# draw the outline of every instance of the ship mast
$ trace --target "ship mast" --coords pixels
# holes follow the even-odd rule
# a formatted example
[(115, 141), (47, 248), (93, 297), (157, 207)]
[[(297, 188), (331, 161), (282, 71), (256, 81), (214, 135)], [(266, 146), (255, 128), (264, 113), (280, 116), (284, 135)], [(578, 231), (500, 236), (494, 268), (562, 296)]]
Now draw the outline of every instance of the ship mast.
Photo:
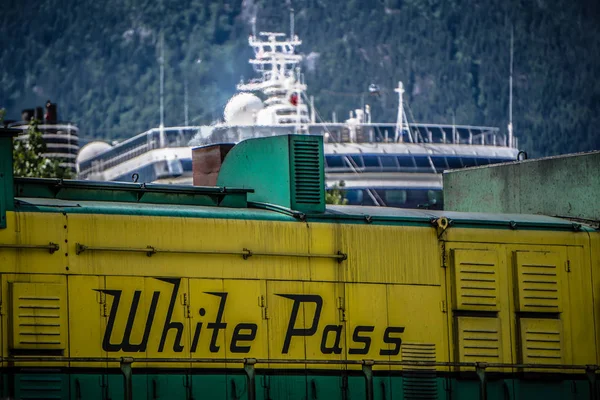
[(246, 83), (240, 83), (237, 87), (238, 91), (261, 92), (266, 96), (264, 103), (266, 109), (270, 110), (273, 124), (277, 125), (284, 124), (294, 124), (297, 132), (304, 130), (310, 121), (307, 104), (302, 99), (307, 86), (302, 82), (299, 65), (303, 57), (295, 53), (295, 48), (302, 43), (293, 32), (294, 27), (292, 10), (290, 21), (290, 32), (293, 36), (287, 39), (285, 33), (265, 32), (260, 32), (258, 36), (250, 35), (249, 44), (254, 49), (255, 57), (249, 61), (261, 76), (260, 78)]
[(512, 148), (513, 144), (513, 124), (512, 120), (513, 98), (512, 100), (513, 94), (513, 53), (514, 47), (513, 49), (514, 33), (514, 27), (511, 26), (510, 54), (510, 66), (509, 89), (509, 112), (508, 135), (508, 147)]
[(408, 127), (408, 123), (403, 108), (403, 95), (405, 92), (402, 81), (398, 81), (398, 87), (394, 91), (398, 93), (399, 99), (398, 112), (396, 126), (395, 137), (395, 141), (403, 142), (403, 132), (405, 128), (408, 130), (408, 137), (410, 142), (413, 142), (412, 136)]

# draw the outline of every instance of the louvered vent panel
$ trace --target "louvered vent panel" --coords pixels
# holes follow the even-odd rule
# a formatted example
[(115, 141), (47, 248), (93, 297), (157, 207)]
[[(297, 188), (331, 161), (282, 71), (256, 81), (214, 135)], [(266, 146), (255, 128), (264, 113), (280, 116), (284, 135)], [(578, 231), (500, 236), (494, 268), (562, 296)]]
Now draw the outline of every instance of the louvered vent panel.
[(39, 375), (20, 375), (17, 381), (17, 386), (15, 389), (16, 398), (21, 399), (61, 399), (68, 398), (68, 385), (64, 380), (64, 378), (58, 375)]
[[(403, 399), (438, 399), (437, 389), (436, 370), (434, 366), (407, 366), (403, 368)], [(403, 342), (401, 349), (402, 362), (403, 361), (436, 362), (436, 351), (435, 344), (411, 343)]]
[(456, 301), (455, 308), (461, 310), (498, 311), (498, 266), (496, 252), (488, 250), (456, 249), (453, 252)]
[(518, 278), (518, 289), (519, 311), (546, 312), (560, 312), (560, 301), (559, 278), (560, 267), (564, 262), (560, 254), (551, 252), (516, 252), (516, 266)]
[(323, 203), (324, 199), (324, 184), (322, 174), (322, 155), (319, 141), (293, 140), (293, 194), (295, 203), (300, 204), (319, 205)]
[(38, 283), (24, 283), (16, 282), (11, 284), (12, 292), (12, 349), (23, 350), (63, 350), (66, 346), (66, 323), (65, 319), (66, 307), (65, 297), (66, 287), (60, 284)]
[(535, 364), (563, 364), (562, 339), (562, 327), (560, 319), (545, 319), (523, 318), (520, 320), (521, 334), (521, 348), (522, 362), (526, 364), (530, 363)]
[(502, 346), (500, 332), (500, 324), (498, 318), (471, 317), (457, 317), (458, 327), (458, 338), (459, 342), (457, 348), (459, 352), (459, 362), (477, 362), (502, 363)]

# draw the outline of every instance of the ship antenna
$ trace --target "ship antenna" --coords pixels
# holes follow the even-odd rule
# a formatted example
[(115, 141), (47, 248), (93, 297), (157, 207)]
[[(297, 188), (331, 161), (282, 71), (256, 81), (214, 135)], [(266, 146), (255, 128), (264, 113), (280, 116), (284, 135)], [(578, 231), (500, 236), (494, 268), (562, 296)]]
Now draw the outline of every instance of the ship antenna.
[(511, 26), (510, 54), (510, 65), (509, 88), (509, 112), (508, 135), (508, 146), (512, 148), (513, 142), (513, 123), (512, 119), (513, 99), (512, 100), (513, 94), (513, 60), (514, 44), (513, 46), (514, 38), (514, 26)]
[(164, 33), (161, 29), (160, 45), (161, 49), (160, 60), (160, 126), (159, 124), (160, 132), (160, 146), (164, 148), (164, 86)]

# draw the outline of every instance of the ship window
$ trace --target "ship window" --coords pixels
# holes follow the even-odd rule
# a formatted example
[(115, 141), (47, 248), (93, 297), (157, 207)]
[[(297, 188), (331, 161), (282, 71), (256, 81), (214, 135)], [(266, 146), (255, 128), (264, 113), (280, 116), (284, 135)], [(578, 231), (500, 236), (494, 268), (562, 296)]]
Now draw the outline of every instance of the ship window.
[(448, 157), (446, 158), (449, 168), (451, 169), (455, 169), (462, 168), (462, 166), (461, 159), (458, 157)]
[(380, 156), (382, 167), (383, 167), (387, 170), (394, 170), (398, 168), (397, 160), (395, 156), (385, 155)]
[(476, 160), (479, 166), (485, 165), (489, 165), (490, 164), (490, 160), (487, 158), (477, 158)]
[(347, 158), (351, 159), (351, 163), (355, 166), (359, 168), (363, 168), (363, 161), (360, 155), (354, 155)]
[(327, 156), (325, 157), (327, 165), (330, 168), (342, 168), (346, 165), (345, 164), (341, 156)]
[(385, 198), (387, 206), (393, 206), (397, 207), (406, 205), (407, 199), (407, 190), (389, 189), (385, 191)]
[(462, 160), (463, 165), (466, 167), (473, 167), (478, 165), (476, 159), (471, 157), (463, 157)]
[(445, 158), (437, 156), (432, 156), (434, 157), (431, 157), (433, 163), (435, 167), (437, 172), (441, 173), (442, 172), (446, 169), (448, 169)]
[(380, 167), (378, 156), (372, 155), (364, 155), (363, 158), (365, 167), (368, 168), (372, 168), (379, 169)]
[(443, 192), (440, 190), (428, 190), (427, 193), (429, 205), (433, 207), (434, 206), (438, 206), (442, 204), (443, 196)]
[(418, 168), (420, 169), (424, 168), (431, 169), (431, 165), (427, 156), (415, 156), (415, 161)]
[(404, 156), (397, 156), (399, 164), (401, 167), (414, 168), (415, 166), (414, 158), (412, 156), (408, 155), (404, 155)]

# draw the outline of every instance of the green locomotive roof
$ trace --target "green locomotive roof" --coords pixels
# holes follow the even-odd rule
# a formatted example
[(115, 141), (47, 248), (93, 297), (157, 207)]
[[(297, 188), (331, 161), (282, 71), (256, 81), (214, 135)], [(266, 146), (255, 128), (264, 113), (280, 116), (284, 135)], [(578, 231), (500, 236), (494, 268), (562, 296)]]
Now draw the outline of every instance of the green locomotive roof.
[(328, 206), (325, 213), (306, 214), (271, 204), (263, 203), (249, 202), (247, 207), (238, 207), (214, 206), (203, 204), (175, 204), (114, 201), (64, 199), (52, 197), (17, 197), (15, 201), (15, 209), (19, 212), (58, 212), (84, 214), (107, 214), (183, 218), (207, 218), (261, 220), (289, 222), (299, 221), (306, 222), (350, 224), (398, 225), (431, 227), (435, 219), (447, 217), (453, 226), (473, 228), (562, 230), (560, 231), (589, 230), (593, 229), (563, 219), (539, 215), (471, 213), (360, 206)]

